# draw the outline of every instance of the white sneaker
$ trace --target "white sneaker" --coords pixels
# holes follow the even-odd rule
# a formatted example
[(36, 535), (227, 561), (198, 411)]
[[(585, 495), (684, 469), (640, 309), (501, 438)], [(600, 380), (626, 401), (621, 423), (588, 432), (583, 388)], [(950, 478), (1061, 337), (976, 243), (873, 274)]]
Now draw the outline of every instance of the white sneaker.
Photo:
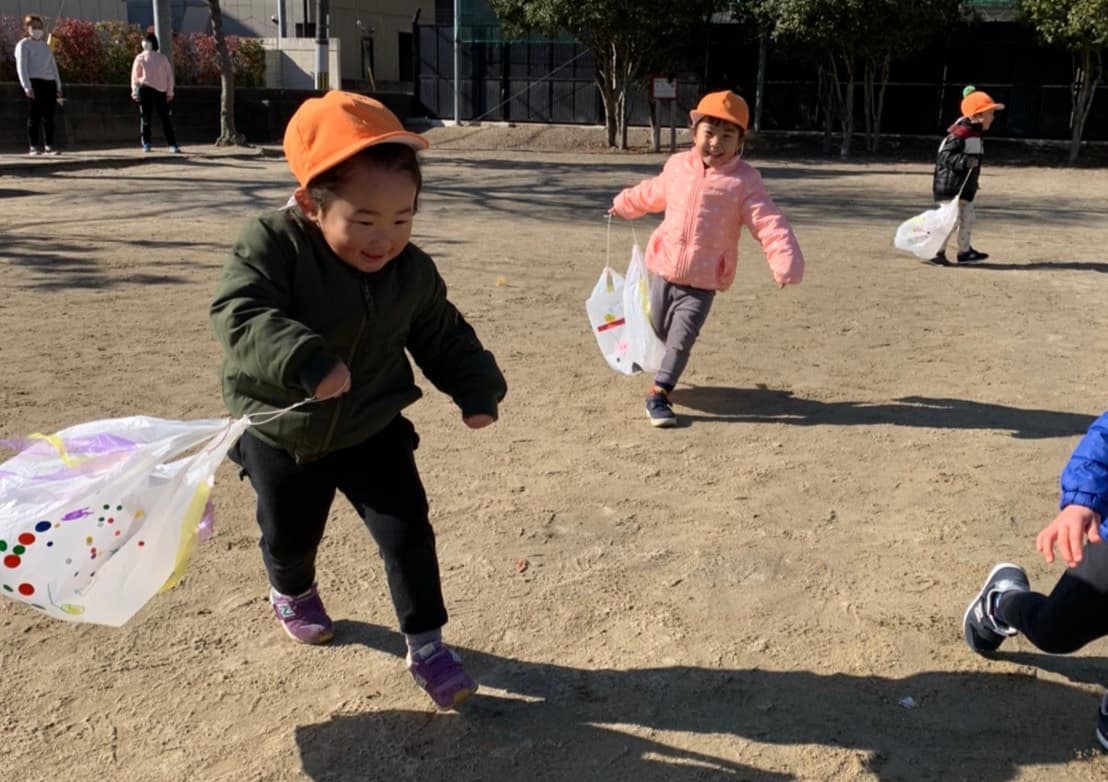
[(36, 148), (30, 148), (28, 155), (32, 156), (39, 156), (43, 154), (42, 151)]

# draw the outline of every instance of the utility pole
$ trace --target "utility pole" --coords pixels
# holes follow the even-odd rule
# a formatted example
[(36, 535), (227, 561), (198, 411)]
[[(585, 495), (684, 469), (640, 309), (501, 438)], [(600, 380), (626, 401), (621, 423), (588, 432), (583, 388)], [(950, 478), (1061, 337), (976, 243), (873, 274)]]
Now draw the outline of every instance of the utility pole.
[(317, 0), (315, 75), (315, 89), (324, 91), (330, 89), (328, 59), (328, 30), (329, 0)]
[(154, 31), (159, 43), (159, 51), (172, 63), (173, 46), (172, 41), (172, 20), (169, 0), (153, 0)]

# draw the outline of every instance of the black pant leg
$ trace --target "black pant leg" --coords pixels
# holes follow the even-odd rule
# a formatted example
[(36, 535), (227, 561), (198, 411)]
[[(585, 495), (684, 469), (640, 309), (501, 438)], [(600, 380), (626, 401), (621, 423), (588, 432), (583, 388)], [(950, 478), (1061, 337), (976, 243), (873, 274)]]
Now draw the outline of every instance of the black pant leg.
[[(56, 82), (49, 80), (35, 80), (36, 99), (41, 103), (41, 108), (45, 141), (46, 146), (53, 147), (55, 143), (55, 113), (57, 101), (57, 87)], [(42, 98), (38, 97), (41, 92)]]
[(152, 120), (154, 95), (155, 91), (151, 88), (146, 86), (140, 86), (138, 91), (140, 114), (140, 134), (141, 144), (149, 146), (151, 143), (151, 128)]
[(171, 112), (168, 98), (166, 93), (154, 90), (155, 95), (154, 104), (159, 116), (165, 138), (169, 146), (173, 147), (177, 145), (171, 117)]
[(1020, 631), (1038, 648), (1048, 653), (1061, 654), (1076, 651), (1095, 639), (1108, 636), (1108, 543), (1087, 545), (1084, 559), (1077, 567), (1064, 572), (1049, 596), (1036, 593), (1010, 594), (1002, 599), (998, 608), (998, 616), (1004, 622)]
[(387, 428), (361, 445), (343, 452), (341, 464), (337, 465), (338, 487), (358, 511), (377, 544), (384, 563), (391, 595), (401, 631), (407, 633), (420, 633), (443, 626), (448, 619), (443, 599), (433, 530), (429, 522), (427, 500), (413, 454), (419, 440), (410, 422), (398, 416)]
[(257, 519), (261, 532), (260, 548), (271, 585), (281, 594), (298, 595), (309, 589), (314, 581), (316, 552), (323, 535), (330, 507), (335, 496), (335, 482), (332, 471), (325, 462), (298, 463), (285, 451), (265, 444), (247, 432), (230, 451), (229, 457), (239, 465), (250, 479), (257, 495)]

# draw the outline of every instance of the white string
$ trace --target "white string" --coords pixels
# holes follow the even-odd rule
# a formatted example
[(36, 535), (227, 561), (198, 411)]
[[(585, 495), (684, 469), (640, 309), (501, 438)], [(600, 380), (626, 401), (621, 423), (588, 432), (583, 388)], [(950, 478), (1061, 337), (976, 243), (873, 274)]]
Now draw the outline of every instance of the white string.
[(610, 267), (610, 256), (611, 234), (612, 215), (609, 213), (607, 217), (606, 253), (605, 263), (606, 267)]
[(251, 426), (264, 425), (276, 420), (296, 409), (305, 405), (320, 401), (314, 397), (310, 397), (288, 407), (268, 413), (257, 413), (244, 416), (249, 422)]

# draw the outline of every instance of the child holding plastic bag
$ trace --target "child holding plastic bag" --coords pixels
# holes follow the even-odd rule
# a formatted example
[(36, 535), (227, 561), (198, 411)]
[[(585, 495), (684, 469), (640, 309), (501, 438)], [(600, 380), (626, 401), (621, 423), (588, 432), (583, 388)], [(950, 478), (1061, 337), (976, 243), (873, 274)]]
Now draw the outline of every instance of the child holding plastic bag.
[(226, 355), (221, 378), (226, 404), (237, 415), (286, 407), (311, 395), (316, 401), (250, 430), (229, 453), (256, 490), (262, 555), (271, 586), (270, 602), (286, 633), (299, 643), (322, 644), (333, 639), (333, 627), (315, 584), (315, 559), (336, 489), (354, 505), (380, 548), (395, 609), (408, 646), (407, 669), (440, 708), (450, 709), (478, 689), (456, 654), (442, 643), (441, 629), (447, 619), (427, 501), (413, 455), (420, 439), (401, 411), (420, 397), (405, 349), (432, 383), (454, 399), (467, 426), (476, 430), (494, 423), (507, 386), (497, 364), (448, 297), (433, 261), (409, 241), (422, 179), (416, 151), (428, 147), (422, 136), (405, 131), (396, 117), (379, 102), (339, 90), (305, 101), (289, 121), (284, 140), (285, 155), (298, 182), (295, 208), (272, 211), (248, 223), (235, 246), (210, 313)]
[[(975, 220), (974, 199), (978, 189), (983, 150), (982, 135), (992, 126), (996, 111), (1005, 109), (1004, 105), (993, 100), (987, 93), (968, 85), (965, 89), (960, 108), (962, 115), (950, 128), (939, 149), (933, 177), (933, 196), (941, 205), (959, 196), (957, 229), (958, 239), (958, 264), (968, 264), (985, 260), (989, 255), (971, 247), (971, 235)], [(946, 253), (946, 245), (954, 233), (953, 229), (940, 249), (929, 262), (936, 265), (949, 265)]]
[[(995, 566), (965, 612), (963, 626), (965, 641), (973, 651), (985, 656), (999, 648), (1005, 639), (1022, 632), (1034, 646), (1050, 654), (1073, 653), (1095, 639), (1108, 636), (1108, 545), (1104, 541), (1108, 536), (1108, 412), (1094, 422), (1075, 450), (1061, 476), (1061, 513), (1037, 535), (1036, 546), (1048, 563), (1053, 563), (1055, 544), (1067, 566), (1049, 596), (1032, 592), (1025, 569), (1007, 562)], [(1100, 743), (1108, 750), (1108, 695), (1104, 696), (1100, 704), (1096, 734)]]
[(740, 157), (750, 114), (745, 99), (727, 90), (705, 95), (690, 115), (694, 133), (693, 149), (670, 156), (660, 175), (618, 193), (608, 213), (632, 220), (647, 213), (664, 211), (666, 217), (647, 243), (645, 263), (652, 276), (650, 290), (651, 319), (655, 332), (666, 344), (666, 356), (646, 399), (646, 412), (653, 427), (672, 427), (678, 422), (668, 398), (687, 365), (692, 348), (707, 317), (716, 292), (728, 290), (734, 279), (737, 261), (737, 244), (744, 225), (762, 246), (778, 286), (800, 283), (805, 262), (789, 223), (768, 194), (757, 171)]

